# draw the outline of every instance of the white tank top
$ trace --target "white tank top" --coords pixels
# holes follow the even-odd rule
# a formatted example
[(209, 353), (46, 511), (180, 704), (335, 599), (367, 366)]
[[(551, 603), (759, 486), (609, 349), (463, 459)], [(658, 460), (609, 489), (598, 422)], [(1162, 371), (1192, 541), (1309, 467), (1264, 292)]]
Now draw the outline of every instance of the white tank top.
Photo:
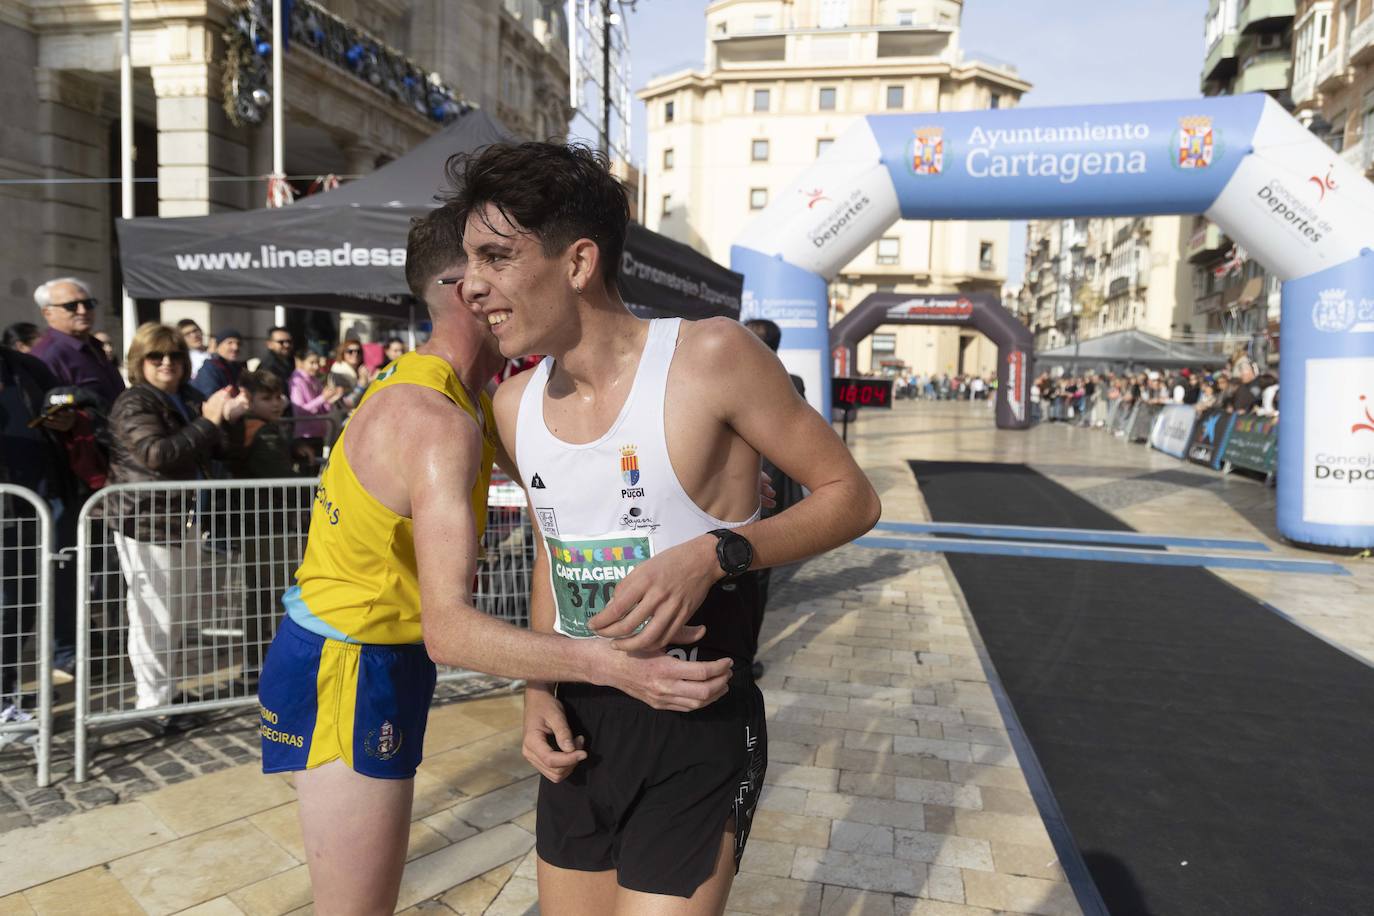
[(518, 410), (515, 461), (545, 541), (558, 611), (555, 630), (575, 638), (594, 635), (585, 625), (585, 619), (599, 612), (629, 570), (649, 557), (714, 529), (739, 527), (759, 518), (758, 509), (745, 521), (731, 522), (716, 518), (699, 508), (679, 482), (669, 459), (664, 421), (666, 388), (681, 319), (652, 320), (634, 381), (619, 415), (604, 435), (592, 442), (574, 445), (554, 437), (543, 419), (543, 396), (554, 361), (547, 357), (532, 372)]

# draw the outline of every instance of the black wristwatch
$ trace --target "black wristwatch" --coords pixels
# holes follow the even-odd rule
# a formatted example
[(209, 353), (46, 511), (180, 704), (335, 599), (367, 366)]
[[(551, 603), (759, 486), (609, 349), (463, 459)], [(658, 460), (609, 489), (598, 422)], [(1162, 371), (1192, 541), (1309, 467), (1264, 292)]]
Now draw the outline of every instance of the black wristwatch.
[(716, 553), (719, 564), (725, 575), (726, 580), (733, 580), (748, 571), (754, 560), (754, 552), (751, 542), (731, 529), (717, 529), (709, 532), (717, 538)]

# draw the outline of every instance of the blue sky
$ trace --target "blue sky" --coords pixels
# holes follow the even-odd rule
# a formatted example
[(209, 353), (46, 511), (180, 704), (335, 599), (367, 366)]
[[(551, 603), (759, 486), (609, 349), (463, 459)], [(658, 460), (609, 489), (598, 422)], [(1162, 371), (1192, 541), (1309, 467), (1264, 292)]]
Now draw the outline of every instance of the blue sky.
[[(1034, 87), (1022, 100), (1023, 107), (1198, 97), (1203, 51), (1203, 20), (1208, 0), (965, 0), (961, 47), (1014, 65)], [(703, 65), (706, 0), (640, 0), (629, 22), (634, 87), (639, 88), (657, 74)], [(646, 143), (643, 105), (635, 100), (633, 148), (635, 158), (642, 162)], [(1019, 282), (1024, 231), (1013, 225), (1010, 263), (1013, 282)]]

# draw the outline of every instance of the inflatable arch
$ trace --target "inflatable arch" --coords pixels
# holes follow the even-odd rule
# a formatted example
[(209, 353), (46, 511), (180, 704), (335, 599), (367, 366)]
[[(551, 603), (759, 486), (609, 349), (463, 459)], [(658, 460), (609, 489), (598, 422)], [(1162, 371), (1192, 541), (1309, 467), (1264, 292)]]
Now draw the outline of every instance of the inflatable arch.
[(1374, 547), (1374, 251), (1374, 186), (1266, 95), (1259, 94), (1172, 102), (868, 116), (859, 119), (748, 226), (732, 248), (732, 267), (745, 276), (743, 317), (769, 317), (783, 328), (781, 356), (791, 371), (802, 376), (817, 408), (829, 414), (828, 279), (898, 219), (990, 219), (1205, 213), (1282, 282), (1282, 399), (1278, 467), (1278, 530), (1296, 541), (1343, 547)]
[(972, 326), (991, 339), (998, 349), (996, 423), (999, 428), (1023, 429), (1031, 425), (1029, 388), (1032, 377), (1033, 340), (1029, 329), (1002, 306), (998, 296), (987, 292), (971, 292), (964, 294), (925, 295), (921, 294), (873, 293), (866, 297), (830, 330), (830, 351), (833, 356), (843, 349), (848, 366), (856, 365), (856, 346), (879, 326), (892, 324)]

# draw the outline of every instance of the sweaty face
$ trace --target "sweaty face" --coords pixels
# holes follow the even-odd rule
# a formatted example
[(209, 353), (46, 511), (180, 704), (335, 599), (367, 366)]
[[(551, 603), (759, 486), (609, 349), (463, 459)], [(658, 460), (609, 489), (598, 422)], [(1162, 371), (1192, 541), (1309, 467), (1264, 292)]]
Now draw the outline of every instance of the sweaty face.
[(556, 352), (559, 333), (575, 299), (572, 289), (569, 264), (561, 257), (547, 257), (538, 238), (507, 220), (496, 208), (488, 204), (482, 211), (469, 214), (463, 239), (468, 262), (463, 298), (491, 328), (505, 357), (511, 358), (534, 353)]

